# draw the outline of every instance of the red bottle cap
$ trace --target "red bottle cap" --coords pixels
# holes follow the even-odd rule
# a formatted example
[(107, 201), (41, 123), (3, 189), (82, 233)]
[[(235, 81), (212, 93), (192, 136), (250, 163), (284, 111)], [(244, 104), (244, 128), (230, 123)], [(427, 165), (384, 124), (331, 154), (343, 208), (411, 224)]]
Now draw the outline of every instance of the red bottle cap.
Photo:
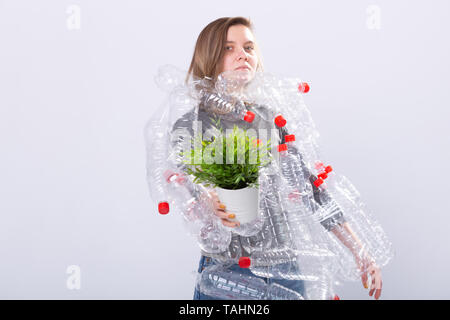
[(255, 114), (253, 112), (249, 111), (247, 111), (245, 117), (244, 115), (244, 120), (250, 123), (254, 120), (255, 116)]
[(326, 179), (328, 176), (326, 172), (323, 172), (319, 174), (318, 177), (322, 179)]
[(281, 144), (279, 145), (278, 146), (278, 152), (285, 151), (287, 150), (287, 145), (285, 144)]
[(303, 82), (299, 84), (298, 89), (299, 91), (303, 93), (307, 93), (308, 92), (310, 88), (308, 84), (309, 83)]
[(315, 186), (318, 187), (323, 183), (323, 180), (320, 178), (319, 178), (315, 180), (314, 183)]
[(274, 120), (275, 124), (279, 127), (281, 127), (285, 126), (286, 122), (286, 121), (282, 115), (278, 115)]
[(286, 135), (285, 138), (285, 142), (290, 142), (295, 141), (295, 135), (293, 134), (289, 135)]
[(158, 210), (160, 214), (164, 214), (164, 215), (168, 213), (169, 213), (169, 204), (166, 202), (160, 202), (158, 205)]
[(239, 260), (239, 266), (242, 268), (249, 268), (251, 264), (251, 259), (248, 257), (241, 257)]
[(329, 164), (325, 169), (326, 172), (328, 173), (332, 171), (333, 170), (331, 166)]

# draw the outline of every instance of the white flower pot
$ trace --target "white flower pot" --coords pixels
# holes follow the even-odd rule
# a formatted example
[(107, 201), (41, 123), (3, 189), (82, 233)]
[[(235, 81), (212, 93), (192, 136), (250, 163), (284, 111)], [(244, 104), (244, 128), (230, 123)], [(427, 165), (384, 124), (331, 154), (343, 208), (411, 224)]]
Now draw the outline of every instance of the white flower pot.
[(235, 219), (228, 219), (231, 221), (238, 221), (241, 225), (255, 220), (258, 216), (259, 204), (259, 188), (251, 188), (249, 187), (241, 189), (236, 190), (224, 189), (219, 187), (215, 187), (220, 201), (226, 206), (226, 211), (235, 214)]

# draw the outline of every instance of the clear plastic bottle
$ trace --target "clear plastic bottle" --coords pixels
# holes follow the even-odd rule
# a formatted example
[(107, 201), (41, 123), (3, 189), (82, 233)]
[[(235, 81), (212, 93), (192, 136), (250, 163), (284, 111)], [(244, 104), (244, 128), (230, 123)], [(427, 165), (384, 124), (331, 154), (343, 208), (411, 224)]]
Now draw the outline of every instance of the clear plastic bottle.
[(320, 279), (321, 274), (316, 272), (329, 265), (334, 258), (334, 254), (327, 249), (309, 246), (303, 248), (295, 249), (272, 250), (264, 252), (255, 252), (249, 257), (241, 257), (238, 264), (243, 268), (249, 268), (253, 274), (262, 277), (281, 279), (315, 281)]
[(222, 265), (211, 265), (203, 270), (199, 275), (197, 279), (197, 286), (200, 291), (207, 295), (222, 299), (257, 300), (304, 300), (303, 296), (299, 293), (276, 283), (267, 284), (263, 279), (231, 271)]
[(310, 300), (330, 300), (334, 295), (333, 281), (330, 271), (324, 267), (320, 267), (316, 269), (316, 274), (318, 275), (317, 279), (310, 281), (304, 281), (305, 289), (305, 299)]
[[(272, 243), (276, 238), (270, 223), (268, 214), (268, 210), (265, 208), (263, 199), (260, 199), (259, 207), (262, 224), (260, 232), (254, 235), (241, 237), (241, 243), (245, 251), (250, 254), (255, 251), (264, 251), (269, 249), (272, 245)], [(266, 178), (264, 177), (260, 177), (260, 182)], [(262, 192), (260, 191), (260, 192), (262, 196)]]
[(182, 80), (185, 76), (185, 72), (183, 70), (176, 67), (172, 65), (163, 65), (159, 67), (157, 73), (154, 78), (156, 85), (162, 90), (169, 92), (177, 86), (182, 85)]
[(344, 176), (336, 174), (333, 181), (329, 183), (328, 192), (334, 200), (345, 213), (347, 228), (351, 229), (352, 233), (356, 235), (359, 240), (357, 243), (353, 238), (349, 236), (344, 240), (348, 243), (353, 243), (353, 247), (358, 249), (358, 254), (361, 258), (365, 257), (374, 261), (380, 267), (384, 266), (394, 257), (394, 252), (390, 241), (378, 221), (374, 218), (369, 209), (361, 199), (361, 196), (352, 183)]
[[(330, 279), (337, 275), (335, 266), (339, 265), (341, 273), (352, 280), (357, 280), (360, 275), (356, 270), (353, 255), (341, 241), (352, 244), (353, 239), (344, 229), (349, 227), (359, 240), (361, 259), (367, 254), (381, 267), (393, 257), (390, 243), (377, 221), (370, 215), (355, 188), (339, 174), (326, 172), (326, 166), (321, 165), (316, 178), (314, 170), (317, 159), (321, 159), (317, 142), (319, 134), (301, 94), (308, 91), (308, 86), (298, 80), (258, 73), (250, 83), (238, 73), (225, 76), (215, 81), (206, 77), (186, 84), (184, 80), (186, 73), (172, 68), (162, 70), (156, 81), (159, 87), (168, 92), (169, 107), (158, 110), (156, 118), (162, 121), (154, 121), (149, 131), (158, 131), (149, 135), (148, 155), (150, 160), (148, 180), (152, 183), (150, 187), (152, 196), (164, 211), (164, 204), (178, 204), (185, 219), (193, 228), (203, 251), (216, 252), (210, 256), (223, 257), (222, 263), (234, 262), (241, 257), (250, 259), (250, 271), (259, 275), (283, 278), (302, 279), (309, 290), (303, 297), (310, 299), (325, 299), (330, 293)], [(173, 122), (192, 110), (192, 117), (187, 117), (183, 123), (178, 122), (177, 126), (186, 127), (198, 118), (198, 107), (223, 115), (224, 119), (249, 121), (252, 117), (250, 110), (269, 123), (278, 116), (278, 129), (302, 138), (294, 144), (287, 135), (285, 139), (287, 157), (283, 158), (280, 165), (275, 164), (276, 170), (263, 181), (260, 188), (260, 212), (265, 219), (261, 232), (249, 237), (239, 236), (224, 228), (212, 210), (206, 192), (182, 183), (184, 179), (166, 170), (182, 171), (180, 158), (167, 152), (168, 143)], [(229, 297), (250, 297), (251, 285), (242, 291), (236, 287), (239, 279), (229, 278), (222, 274), (223, 281), (215, 281), (210, 292), (219, 289), (216, 296)], [(263, 105), (268, 106), (266, 119), (262, 115), (266, 108), (251, 108), (247, 102), (252, 106)], [(270, 290), (261, 290), (254, 297), (267, 297)], [(340, 227), (343, 231), (339, 240), (336, 232)], [(219, 283), (227, 283), (219, 288)], [(240, 91), (244, 84), (246, 90)], [(182, 192), (178, 187), (186, 188)], [(342, 216), (347, 220), (343, 224)], [(170, 110), (168, 118), (166, 110)], [(281, 154), (275, 151), (277, 157)]]
[(230, 96), (220, 95), (216, 93), (207, 91), (205, 90), (201, 98), (200, 103), (200, 107), (206, 111), (212, 113), (220, 114), (222, 118), (229, 120), (242, 120), (246, 121), (250, 123), (254, 120), (255, 114), (247, 109), (243, 102), (235, 98)]
[(231, 233), (221, 223), (219, 219), (214, 213), (213, 199), (209, 194), (201, 185), (195, 184), (180, 173), (169, 173), (168, 177), (166, 172), (167, 180), (166, 191), (173, 203), (179, 208), (187, 222), (191, 232), (196, 235), (200, 246), (204, 251), (213, 253), (225, 251), (229, 246), (231, 239)]
[(281, 144), (278, 146), (279, 158), (279, 165), (282, 173), (291, 188), (295, 189), (299, 192), (303, 192), (305, 187), (308, 182), (305, 178), (303, 174), (303, 169), (299, 160), (295, 156), (288, 152), (288, 148), (287, 144)]
[(156, 206), (156, 211), (162, 214), (168, 214), (171, 210), (168, 198), (164, 188), (166, 183), (164, 176), (164, 172), (168, 169), (169, 165), (167, 158), (167, 148), (164, 139), (164, 129), (165, 121), (167, 121), (167, 111), (164, 112), (157, 118), (152, 119), (148, 121), (144, 129), (144, 136), (146, 143), (146, 148), (147, 158), (146, 165), (147, 181), (151, 197), (152, 197)]
[(287, 143), (278, 145), (279, 157), (279, 165), (281, 172), (289, 187), (286, 192), (290, 201), (298, 204), (301, 208), (304, 214), (313, 214), (313, 209), (311, 206), (313, 192), (309, 177), (305, 177), (305, 170), (302, 165), (302, 160), (300, 154), (293, 152), (293, 142), (295, 138), (294, 134), (289, 136), (285, 136), (286, 142)]
[(293, 280), (304, 280), (305, 276), (298, 269), (296, 259), (296, 255), (292, 249), (284, 249), (277, 251), (273, 250), (265, 252), (255, 252), (249, 257), (242, 257), (239, 262), (240, 266), (244, 268), (249, 268), (253, 274), (262, 277)]
[(265, 217), (273, 236), (271, 247), (280, 250), (293, 247), (293, 237), (290, 226), (288, 223), (287, 212), (282, 204), (283, 200), (282, 194), (283, 190), (279, 187), (278, 177), (275, 175), (270, 175), (261, 184), (263, 197), (261, 207), (262, 205), (263, 215)]

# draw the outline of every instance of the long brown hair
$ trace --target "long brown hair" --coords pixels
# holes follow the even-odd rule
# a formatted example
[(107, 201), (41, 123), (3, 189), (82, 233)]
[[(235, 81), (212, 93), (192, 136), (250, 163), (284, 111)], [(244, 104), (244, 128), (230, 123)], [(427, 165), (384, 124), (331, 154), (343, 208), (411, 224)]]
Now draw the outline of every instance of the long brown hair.
[[(228, 29), (234, 25), (243, 25), (249, 28), (254, 33), (253, 23), (249, 19), (244, 17), (222, 17), (208, 24), (200, 33), (197, 39), (193, 55), (186, 79), (186, 83), (191, 76), (198, 79), (209, 77), (215, 80), (220, 73), (222, 68), (222, 62), (225, 51), (225, 45), (227, 38)], [(262, 70), (262, 58), (257, 44), (255, 42), (255, 50), (258, 60), (257, 70)]]

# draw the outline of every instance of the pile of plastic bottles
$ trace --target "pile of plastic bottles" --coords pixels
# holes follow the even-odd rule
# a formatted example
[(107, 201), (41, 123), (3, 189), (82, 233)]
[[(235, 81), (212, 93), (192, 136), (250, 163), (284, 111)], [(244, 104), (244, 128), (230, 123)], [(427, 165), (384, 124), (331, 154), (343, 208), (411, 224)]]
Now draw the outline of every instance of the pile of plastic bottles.
[[(203, 253), (215, 258), (220, 264), (205, 268), (198, 277), (197, 286), (203, 293), (225, 299), (329, 299), (334, 296), (334, 284), (341, 280), (358, 280), (361, 272), (355, 262), (355, 256), (371, 260), (381, 268), (391, 260), (394, 254), (391, 243), (382, 228), (366, 207), (354, 185), (321, 157), (317, 142), (319, 135), (303, 97), (310, 85), (300, 79), (283, 77), (257, 71), (253, 80), (243, 85), (243, 75), (238, 71), (222, 73), (215, 81), (209, 78), (185, 80), (186, 73), (172, 66), (160, 67), (156, 80), (159, 87), (167, 93), (167, 99), (151, 118), (145, 129), (147, 156), (147, 179), (151, 196), (155, 202), (155, 211), (164, 214), (175, 211), (181, 213), (190, 233), (195, 237)], [(221, 119), (248, 126), (264, 123), (281, 133), (278, 141), (272, 141), (271, 162), (259, 169), (259, 194), (258, 215), (255, 220), (235, 228), (225, 227), (215, 213), (213, 199), (210, 192), (214, 189), (193, 182), (193, 178), (187, 174), (181, 151), (191, 146), (191, 138), (196, 129), (192, 126), (200, 121), (202, 113), (219, 115)], [(228, 266), (236, 263), (249, 270), (256, 276), (278, 279), (304, 280), (307, 293), (303, 296), (280, 285), (267, 283), (256, 277), (239, 275), (229, 271)], [(335, 231), (350, 228), (352, 237), (337, 239)]]

